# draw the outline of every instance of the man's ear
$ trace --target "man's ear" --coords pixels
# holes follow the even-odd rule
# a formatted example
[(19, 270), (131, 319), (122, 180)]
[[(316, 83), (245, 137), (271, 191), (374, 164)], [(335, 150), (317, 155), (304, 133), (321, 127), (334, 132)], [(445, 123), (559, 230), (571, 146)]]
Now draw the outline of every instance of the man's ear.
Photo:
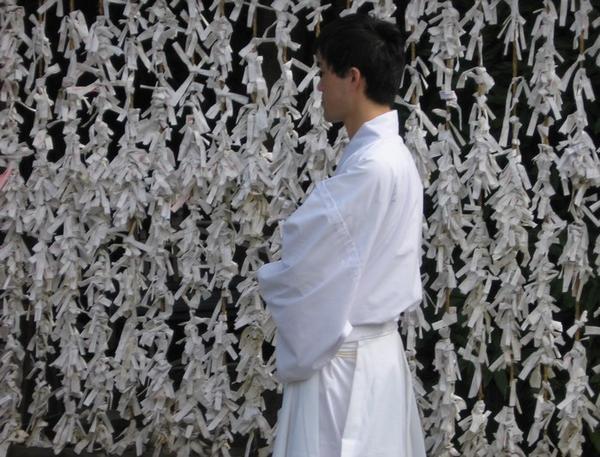
[(355, 87), (360, 91), (365, 84), (365, 80), (364, 77), (358, 68), (354, 67), (352, 67), (348, 70), (348, 74), (350, 77), (350, 83), (351, 83), (353, 87)]

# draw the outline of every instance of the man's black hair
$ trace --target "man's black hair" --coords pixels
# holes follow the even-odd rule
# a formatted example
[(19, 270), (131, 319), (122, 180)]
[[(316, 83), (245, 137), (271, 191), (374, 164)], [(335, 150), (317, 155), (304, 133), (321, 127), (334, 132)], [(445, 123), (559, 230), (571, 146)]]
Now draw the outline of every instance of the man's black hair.
[(315, 47), (316, 51), (329, 67), (340, 77), (344, 77), (352, 66), (358, 68), (366, 81), (366, 94), (368, 98), (375, 102), (392, 106), (399, 87), (404, 65), (403, 39), (400, 30), (393, 24), (364, 14), (352, 14), (335, 20), (324, 27), (316, 40)]

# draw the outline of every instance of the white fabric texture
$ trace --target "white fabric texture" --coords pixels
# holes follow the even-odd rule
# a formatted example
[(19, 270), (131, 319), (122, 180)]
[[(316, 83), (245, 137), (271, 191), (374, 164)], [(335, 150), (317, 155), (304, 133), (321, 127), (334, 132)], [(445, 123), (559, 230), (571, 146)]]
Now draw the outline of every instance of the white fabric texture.
[(277, 326), (276, 357), (277, 375), (284, 383), (307, 379), (330, 361), (354, 326), (397, 321), (402, 311), (419, 303), (422, 297), (419, 267), (420, 262), (422, 211), (422, 185), (411, 155), (398, 134), (398, 120), (396, 111), (389, 111), (363, 124), (346, 147), (334, 176), (319, 183), (305, 201), (282, 225), (282, 251), (281, 260), (264, 265), (257, 273), (260, 290)]

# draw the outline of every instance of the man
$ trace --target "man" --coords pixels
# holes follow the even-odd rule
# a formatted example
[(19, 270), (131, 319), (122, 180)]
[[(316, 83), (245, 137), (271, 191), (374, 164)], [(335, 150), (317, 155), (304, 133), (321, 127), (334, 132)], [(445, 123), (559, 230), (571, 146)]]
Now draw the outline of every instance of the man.
[(260, 290), (277, 326), (276, 354), (277, 376), (285, 383), (283, 403), (280, 413), (273, 457), (425, 457), (424, 442), (409, 371), (397, 326), (401, 312), (420, 303), (422, 293), (419, 268), (422, 215), (422, 186), (414, 163), (398, 132), (398, 116), (392, 108), (402, 71), (402, 39), (395, 25), (367, 16), (351, 15), (337, 20), (324, 28), (317, 41), (317, 56), (322, 74), (320, 81), (325, 119), (343, 123), (351, 140), (345, 149), (334, 176), (319, 183), (305, 201), (282, 225), (282, 260), (264, 265), (258, 272)]

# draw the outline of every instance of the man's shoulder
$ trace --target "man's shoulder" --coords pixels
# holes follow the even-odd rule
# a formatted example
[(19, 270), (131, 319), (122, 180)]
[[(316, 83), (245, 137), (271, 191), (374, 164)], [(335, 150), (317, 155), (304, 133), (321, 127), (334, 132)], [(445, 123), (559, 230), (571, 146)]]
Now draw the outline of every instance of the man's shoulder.
[(351, 157), (347, 165), (347, 170), (351, 170), (354, 168), (363, 168), (372, 170), (372, 172), (399, 171), (405, 166), (407, 161), (412, 160), (410, 154), (401, 137), (397, 135), (388, 135), (390, 136), (379, 137), (366, 144)]

